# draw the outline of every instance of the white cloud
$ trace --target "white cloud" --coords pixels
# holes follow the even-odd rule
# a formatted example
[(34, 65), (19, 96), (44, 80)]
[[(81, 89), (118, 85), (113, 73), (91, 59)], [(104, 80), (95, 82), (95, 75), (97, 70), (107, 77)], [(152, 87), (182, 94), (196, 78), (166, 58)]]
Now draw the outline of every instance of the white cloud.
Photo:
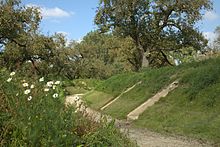
[(61, 34), (65, 36), (68, 36), (70, 34), (64, 31), (59, 31), (56, 33)]
[(80, 43), (84, 40), (81, 38), (75, 41), (78, 43)]
[(206, 11), (204, 17), (204, 19), (212, 21), (213, 20), (214, 20), (218, 19), (218, 15), (213, 11)]
[(216, 38), (217, 36), (218, 35), (213, 32), (203, 32), (204, 37), (209, 40), (209, 44), (212, 44)]
[(43, 7), (42, 9), (41, 7), (41, 12), (43, 17), (47, 18), (51, 17), (55, 18), (54, 17), (58, 18), (56, 17), (68, 17), (72, 15), (72, 14), (64, 10), (57, 7), (53, 8), (49, 8)]
[(25, 6), (30, 7), (34, 7), (39, 8), (40, 11), (43, 18), (56, 18), (69, 17), (75, 13), (71, 11), (71, 12), (66, 11), (58, 7), (51, 8), (43, 7), (33, 4), (28, 4)]

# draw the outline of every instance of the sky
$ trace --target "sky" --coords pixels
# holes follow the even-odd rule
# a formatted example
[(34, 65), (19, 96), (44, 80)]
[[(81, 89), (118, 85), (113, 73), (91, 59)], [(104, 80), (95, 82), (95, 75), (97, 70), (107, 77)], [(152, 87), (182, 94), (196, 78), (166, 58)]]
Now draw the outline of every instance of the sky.
[[(22, 4), (29, 6), (37, 6), (40, 8), (42, 15), (42, 21), (40, 25), (40, 31), (46, 34), (51, 35), (55, 33), (62, 33), (66, 36), (68, 40), (80, 40), (89, 32), (96, 29), (96, 27), (94, 23), (94, 19), (99, 0), (22, 0)], [(213, 0), (214, 7), (213, 11), (205, 12), (203, 20), (198, 23), (199, 30), (203, 32), (204, 36), (205, 36), (212, 41), (215, 37), (214, 31), (216, 27), (220, 25), (220, 8), (220, 0)]]

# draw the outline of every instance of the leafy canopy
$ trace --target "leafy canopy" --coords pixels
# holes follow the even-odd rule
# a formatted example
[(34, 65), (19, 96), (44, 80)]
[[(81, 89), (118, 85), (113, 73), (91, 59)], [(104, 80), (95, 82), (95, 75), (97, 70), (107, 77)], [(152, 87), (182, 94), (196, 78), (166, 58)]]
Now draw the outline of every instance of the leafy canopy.
[(152, 56), (147, 60), (154, 60), (160, 58), (160, 64), (170, 63), (167, 59), (167, 52), (180, 49), (191, 46), (198, 50), (202, 49), (206, 44), (207, 42), (199, 31), (195, 27), (195, 23), (201, 19), (202, 19), (202, 10), (208, 10), (212, 9), (212, 4), (210, 0), (199, 0), (195, 1), (187, 0), (123, 0), (100, 0), (100, 2), (95, 19), (95, 22), (98, 26), (102, 32), (111, 31), (118, 35), (123, 36), (128, 36), (132, 38), (136, 45), (139, 56), (139, 61), (136, 62), (137, 70), (141, 68), (144, 55), (144, 52), (152, 53)]

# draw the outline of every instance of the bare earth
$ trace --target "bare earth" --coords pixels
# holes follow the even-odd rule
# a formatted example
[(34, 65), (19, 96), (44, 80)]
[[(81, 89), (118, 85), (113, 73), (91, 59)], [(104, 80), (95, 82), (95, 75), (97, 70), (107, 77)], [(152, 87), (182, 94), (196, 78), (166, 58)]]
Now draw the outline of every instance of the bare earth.
[(140, 115), (149, 107), (153, 105), (158, 101), (159, 101), (161, 97), (165, 97), (168, 93), (178, 87), (178, 80), (176, 80), (161, 91), (159, 92), (151, 98), (150, 98), (145, 102), (135, 109), (128, 114), (127, 117), (128, 120), (134, 120), (138, 119), (139, 115)]
[[(148, 130), (135, 128), (130, 125), (126, 122), (124, 121), (116, 120), (116, 121), (115, 125), (119, 128), (121, 132), (126, 134), (132, 140), (137, 142), (138, 146), (143, 147), (208, 147), (212, 145), (204, 143), (203, 143), (196, 140), (191, 140), (188, 138), (177, 137), (165, 136), (158, 133), (152, 132)], [(107, 118), (108, 121), (111, 121), (112, 119), (110, 116), (104, 115), (99, 112), (85, 106), (85, 105), (80, 98), (81, 94), (77, 94), (75, 95), (66, 97), (66, 105), (73, 105), (77, 106), (77, 111), (81, 112), (83, 115), (87, 117), (93, 121), (98, 122), (102, 121), (103, 117)]]

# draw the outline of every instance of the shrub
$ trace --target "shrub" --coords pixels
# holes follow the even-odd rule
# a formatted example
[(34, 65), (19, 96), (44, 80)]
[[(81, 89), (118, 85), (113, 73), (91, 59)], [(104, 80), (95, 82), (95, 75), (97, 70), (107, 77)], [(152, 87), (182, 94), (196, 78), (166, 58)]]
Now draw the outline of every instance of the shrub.
[[(113, 144), (122, 146), (126, 146), (130, 142), (125, 138), (115, 129), (107, 127), (103, 127), (103, 125), (94, 123), (87, 120), (75, 112), (73, 107), (65, 107), (64, 101), (65, 95), (63, 88), (62, 82), (58, 81), (49, 81), (42, 77), (22, 77), (17, 73), (10, 73), (5, 70), (0, 70), (0, 100), (1, 104), (0, 109), (0, 146), (85, 146), (96, 146), (96, 141), (98, 141), (100, 146), (102, 146), (106, 144), (100, 136), (93, 143), (94, 133), (107, 139), (109, 136), (108, 144)], [(113, 136), (117, 136), (118, 138), (110, 137)], [(117, 142), (116, 140), (121, 140), (121, 142)], [(122, 141), (123, 145), (120, 145)]]

